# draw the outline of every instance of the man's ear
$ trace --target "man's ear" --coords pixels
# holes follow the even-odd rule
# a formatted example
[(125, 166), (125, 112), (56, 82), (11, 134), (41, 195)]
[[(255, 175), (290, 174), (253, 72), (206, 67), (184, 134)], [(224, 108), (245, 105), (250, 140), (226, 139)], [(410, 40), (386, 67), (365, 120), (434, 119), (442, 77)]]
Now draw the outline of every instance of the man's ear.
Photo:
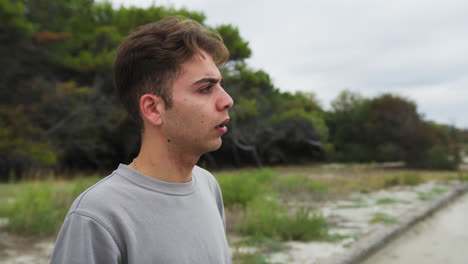
[(165, 104), (164, 100), (159, 96), (151, 94), (145, 94), (140, 97), (139, 105), (140, 107), (140, 112), (143, 120), (149, 123), (154, 126), (158, 126), (162, 124), (162, 114), (164, 114)]

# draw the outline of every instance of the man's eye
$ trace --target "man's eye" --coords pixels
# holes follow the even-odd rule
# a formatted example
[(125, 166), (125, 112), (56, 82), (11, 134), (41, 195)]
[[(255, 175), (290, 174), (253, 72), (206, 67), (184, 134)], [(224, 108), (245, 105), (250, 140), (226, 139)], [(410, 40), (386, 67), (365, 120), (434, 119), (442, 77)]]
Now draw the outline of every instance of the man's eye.
[(212, 87), (211, 85), (206, 87), (205, 87), (199, 90), (200, 93), (209, 93)]

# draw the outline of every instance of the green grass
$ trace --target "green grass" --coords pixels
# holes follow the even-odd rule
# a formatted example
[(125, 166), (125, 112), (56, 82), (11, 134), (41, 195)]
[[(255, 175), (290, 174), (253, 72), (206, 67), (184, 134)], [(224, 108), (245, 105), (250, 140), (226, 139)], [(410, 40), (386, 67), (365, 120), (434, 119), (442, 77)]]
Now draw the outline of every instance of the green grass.
[(329, 190), (327, 184), (316, 180), (310, 179), (303, 175), (298, 173), (289, 175), (280, 175), (272, 169), (247, 169), (231, 172), (217, 173), (216, 177), (222, 190), (224, 203), (226, 207), (236, 206), (245, 207), (247, 203), (255, 199), (256, 197), (275, 192), (284, 197), (292, 196), (302, 193), (325, 193)]
[(381, 205), (398, 204), (409, 204), (410, 202), (402, 200), (400, 200), (389, 198), (383, 198), (378, 200), (375, 202), (377, 205)]
[(272, 264), (272, 263), (267, 261), (267, 260), (262, 254), (258, 253), (238, 253), (233, 255), (233, 263), (236, 264)]
[(258, 197), (247, 205), (244, 221), (239, 229), (242, 234), (252, 236), (262, 236), (275, 239), (307, 241), (312, 240), (322, 240), (326, 238), (328, 234), (328, 224), (322, 216), (313, 213), (310, 209), (304, 208), (299, 208), (293, 213), (289, 213), (286, 207), (280, 203), (275, 196), (267, 196), (265, 197)]
[(264, 252), (270, 253), (273, 252), (279, 252), (285, 250), (285, 248), (280, 241), (268, 237), (262, 236), (247, 236), (241, 241), (241, 245), (243, 245), (257, 248), (259, 251)]
[(272, 171), (268, 169), (260, 169), (256, 170), (245, 170), (237, 172), (225, 173), (221, 173), (217, 175), (217, 180), (221, 188), (223, 195), (223, 200), (226, 207), (233, 206), (240, 206), (245, 207), (247, 203), (251, 201), (258, 196), (261, 196), (270, 191), (270, 188), (268, 184), (275, 177)]
[(378, 212), (379, 213), (375, 213), (370, 221), (372, 223), (380, 223), (389, 224), (393, 224), (398, 222), (397, 219), (394, 218), (384, 213)]
[(418, 194), (418, 198), (423, 201), (432, 200), (437, 196), (446, 192), (447, 191), (443, 188), (439, 187), (435, 187), (429, 191), (425, 192), (419, 192)]
[(78, 179), (74, 181), (54, 181), (50, 180), (39, 182), (26, 182), (18, 183), (16, 187), (16, 192), (11, 202), (3, 203), (0, 209), (0, 216), (8, 218), (8, 223), (5, 228), (10, 231), (21, 234), (30, 234), (44, 236), (56, 234), (60, 228), (71, 204), (78, 194), (97, 181), (97, 178), (88, 178), (86, 179)]

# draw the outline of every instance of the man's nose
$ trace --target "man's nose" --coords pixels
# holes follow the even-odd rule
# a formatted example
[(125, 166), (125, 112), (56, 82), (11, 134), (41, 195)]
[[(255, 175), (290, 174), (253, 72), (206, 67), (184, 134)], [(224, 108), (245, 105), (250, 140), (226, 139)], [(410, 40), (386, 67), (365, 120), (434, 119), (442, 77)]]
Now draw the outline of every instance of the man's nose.
[(219, 111), (226, 110), (227, 110), (233, 106), (234, 102), (231, 96), (221, 87), (221, 93), (217, 108), (218, 108)]

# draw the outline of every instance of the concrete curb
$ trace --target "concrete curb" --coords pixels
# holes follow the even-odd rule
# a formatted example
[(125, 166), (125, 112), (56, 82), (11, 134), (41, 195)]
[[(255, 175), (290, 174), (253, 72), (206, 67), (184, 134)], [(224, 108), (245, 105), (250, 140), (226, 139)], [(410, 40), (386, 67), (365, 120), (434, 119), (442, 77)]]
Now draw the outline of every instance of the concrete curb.
[(414, 211), (414, 212), (400, 220), (399, 224), (385, 229), (367, 238), (364, 238), (351, 247), (347, 252), (343, 254), (319, 263), (326, 264), (356, 264), (363, 260), (384, 246), (390, 241), (395, 238), (400, 234), (407, 230), (415, 224), (429, 216), (455, 199), (468, 191), (468, 183), (462, 183), (460, 186), (430, 202), (429, 205)]

